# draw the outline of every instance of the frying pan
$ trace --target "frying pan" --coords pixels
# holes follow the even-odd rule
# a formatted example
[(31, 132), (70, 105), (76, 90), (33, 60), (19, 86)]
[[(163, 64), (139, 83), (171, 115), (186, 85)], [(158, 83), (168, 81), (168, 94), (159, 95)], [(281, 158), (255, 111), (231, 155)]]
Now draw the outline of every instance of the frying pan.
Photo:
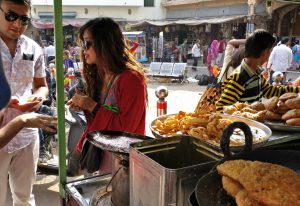
[[(224, 154), (224, 158), (217, 164), (220, 164), (228, 160), (240, 159), (249, 160), (254, 160), (276, 164), (284, 166), (294, 170), (300, 173), (300, 152), (292, 150), (265, 150), (261, 149), (253, 151), (251, 151), (252, 135), (249, 127), (245, 123), (239, 122), (234, 122), (225, 129), (223, 134), (221, 138), (221, 148)], [(216, 172), (216, 165), (211, 171), (200, 179), (199, 180), (196, 186), (194, 194), (191, 195), (190, 200), (191, 204), (195, 206), (197, 205), (204, 206), (235, 206), (236, 204), (233, 198), (232, 198), (226, 194), (225, 190), (223, 190), (222, 185), (221, 176)], [(240, 129), (245, 133), (246, 142), (244, 150), (239, 153), (234, 155), (230, 152), (229, 143), (230, 137), (236, 127)]]

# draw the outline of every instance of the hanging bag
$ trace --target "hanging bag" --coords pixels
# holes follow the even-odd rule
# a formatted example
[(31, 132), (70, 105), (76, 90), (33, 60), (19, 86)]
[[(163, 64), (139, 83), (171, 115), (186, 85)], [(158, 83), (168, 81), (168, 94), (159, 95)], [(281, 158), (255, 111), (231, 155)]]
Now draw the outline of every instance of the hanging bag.
[(103, 153), (102, 149), (96, 147), (88, 141), (86, 139), (84, 143), (83, 142), (83, 147), (80, 156), (80, 165), (82, 170), (86, 169), (85, 170), (89, 173), (92, 173), (97, 171), (99, 170), (103, 154)]
[(221, 79), (222, 80), (225, 74), (227, 74), (227, 72), (229, 68), (229, 66), (227, 66), (225, 70), (220, 79), (219, 81), (218, 78), (215, 78), (212, 83), (208, 85), (205, 91), (201, 97), (196, 107), (195, 112), (196, 113), (200, 113), (204, 111), (205, 111), (206, 114), (208, 110), (210, 112), (216, 112), (216, 108), (215, 104), (217, 100), (218, 101), (221, 96), (222, 92), (222, 87), (221, 89), (222, 83)]

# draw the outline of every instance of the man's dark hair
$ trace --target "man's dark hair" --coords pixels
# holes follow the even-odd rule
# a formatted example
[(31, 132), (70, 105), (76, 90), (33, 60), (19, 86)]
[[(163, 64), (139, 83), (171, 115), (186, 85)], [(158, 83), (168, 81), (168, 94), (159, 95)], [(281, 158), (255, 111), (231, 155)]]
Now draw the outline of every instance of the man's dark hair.
[(272, 34), (267, 31), (263, 29), (257, 29), (259, 30), (255, 30), (253, 34), (248, 37), (245, 44), (245, 55), (246, 59), (248, 57), (258, 58), (262, 55), (263, 51), (267, 49), (271, 49), (273, 47), (276, 40), (272, 35)]
[(31, 0), (0, 0), (0, 4), (1, 3), (4, 1), (11, 2), (16, 4), (28, 6), (30, 9), (31, 7)]
[(282, 44), (284, 44), (288, 43), (289, 39), (288, 37), (283, 37), (281, 41)]

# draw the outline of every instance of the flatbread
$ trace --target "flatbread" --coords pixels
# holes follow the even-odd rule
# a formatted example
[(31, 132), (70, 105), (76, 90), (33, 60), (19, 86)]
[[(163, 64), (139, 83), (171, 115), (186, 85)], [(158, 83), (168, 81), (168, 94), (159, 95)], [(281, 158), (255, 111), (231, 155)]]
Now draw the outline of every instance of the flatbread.
[(242, 185), (238, 182), (226, 176), (222, 176), (222, 184), (224, 189), (227, 193), (229, 195), (235, 198), (238, 193), (244, 189)]
[[(286, 167), (280, 165), (257, 161), (235, 160), (227, 161), (222, 164), (217, 166), (218, 173), (222, 175), (222, 181), (224, 189), (228, 192), (228, 194), (236, 198), (238, 205), (249, 205), (279, 206), (300, 206), (300, 174)], [(249, 203), (249, 199), (252, 201), (252, 204)], [(243, 191), (243, 193), (239, 192)]]
[(240, 190), (236, 196), (236, 202), (238, 206), (264, 206), (258, 202), (254, 201), (256, 200), (251, 199), (251, 198), (246, 191), (247, 190), (241, 190), (241, 192)]
[(240, 174), (238, 179), (240, 183), (245, 189), (251, 198), (266, 205), (271, 206), (300, 206), (300, 175), (294, 171), (286, 167), (274, 164), (256, 161), (254, 161), (247, 168), (247, 170), (242, 170)]
[(227, 161), (222, 164), (218, 165), (217, 168), (218, 173), (223, 176), (226, 176), (238, 182), (239, 182), (239, 178), (241, 171), (243, 171), (250, 163), (249, 161), (241, 160), (230, 160), (232, 161)]

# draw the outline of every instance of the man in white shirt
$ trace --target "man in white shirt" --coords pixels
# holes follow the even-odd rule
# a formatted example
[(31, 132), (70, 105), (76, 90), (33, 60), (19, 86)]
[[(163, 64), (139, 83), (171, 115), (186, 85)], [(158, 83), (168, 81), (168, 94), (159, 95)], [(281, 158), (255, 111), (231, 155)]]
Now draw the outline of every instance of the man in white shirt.
[[(48, 90), (46, 80), (45, 68), (42, 49), (37, 43), (22, 34), (25, 32), (30, 21), (30, 14), (31, 4), (30, 0), (0, 0), (0, 45), (3, 64), (4, 72), (10, 85), (11, 92), (13, 99), (8, 106), (3, 112), (0, 128), (4, 128), (12, 120), (16, 117), (25, 113), (36, 111), (48, 94)], [(5, 205), (5, 201), (7, 193), (7, 187), (8, 179), (12, 195), (13, 205), (23, 206), (28, 205), (34, 206), (35, 202), (32, 190), (36, 175), (39, 147), (38, 130), (34, 128), (25, 128), (20, 131), (5, 147), (0, 150), (0, 205)]]
[(51, 60), (52, 61), (54, 58), (55, 60), (55, 47), (54, 47), (52, 42), (47, 43), (49, 44), (49, 46), (45, 48), (45, 52), (46, 58), (48, 62), (47, 63), (48, 66)]
[(267, 69), (268, 68), (270, 72), (270, 84), (272, 84), (273, 83), (272, 76), (274, 72), (278, 71), (283, 73), (284, 77), (284, 78), (281, 83), (284, 84), (286, 79), (286, 75), (287, 69), (289, 69), (292, 65), (292, 59), (293, 57), (292, 50), (287, 46), (289, 42), (289, 38), (286, 37), (281, 40), (281, 44), (278, 46), (274, 47), (272, 52), (269, 58)]
[(198, 39), (196, 43), (193, 45), (192, 49), (193, 65), (192, 70), (196, 71), (197, 69), (198, 61), (201, 55), (201, 51), (200, 40)]

